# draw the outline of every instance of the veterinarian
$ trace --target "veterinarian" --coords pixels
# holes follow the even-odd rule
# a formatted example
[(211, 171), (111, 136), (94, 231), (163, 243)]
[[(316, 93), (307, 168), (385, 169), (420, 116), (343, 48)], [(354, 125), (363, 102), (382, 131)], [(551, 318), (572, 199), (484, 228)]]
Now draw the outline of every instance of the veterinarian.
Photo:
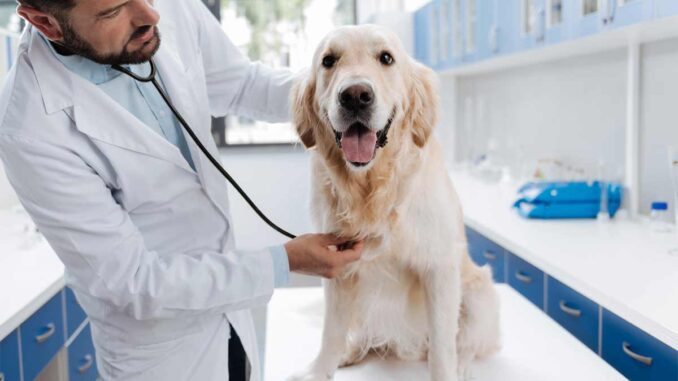
[(66, 267), (67, 280), (90, 319), (99, 372), (104, 380), (229, 380), (229, 337), (232, 352), (243, 348), (251, 366), (251, 380), (261, 380), (260, 365), (251, 308), (266, 305), (275, 287), (286, 284), (290, 270), (330, 278), (361, 255), (362, 243), (339, 253), (327, 248), (344, 242), (334, 235), (306, 234), (281, 246), (246, 252), (235, 249), (225, 181), (190, 140), (186, 139), (177, 120), (150, 83), (137, 82), (111, 67), (122, 64), (138, 75), (147, 75), (152, 57), (162, 86), (211, 153), (218, 157), (218, 150), (211, 136), (211, 118), (231, 113), (274, 122), (288, 121), (288, 92), (294, 77), (288, 71), (276, 71), (248, 61), (225, 36), (219, 24), (199, 0), (108, 0), (19, 0), (18, 13), (30, 24), (23, 34), (16, 63), (8, 77), (0, 101), (0, 154), (10, 181), (29, 214)]

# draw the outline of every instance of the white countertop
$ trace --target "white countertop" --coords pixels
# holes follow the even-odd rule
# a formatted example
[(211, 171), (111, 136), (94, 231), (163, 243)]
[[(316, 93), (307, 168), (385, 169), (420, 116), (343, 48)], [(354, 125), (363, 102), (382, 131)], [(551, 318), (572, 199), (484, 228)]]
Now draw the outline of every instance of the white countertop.
[(28, 232), (34, 226), (28, 217), (14, 212), (0, 211), (0, 340), (6, 337), (64, 287), (64, 266), (42, 237)]
[[(515, 291), (505, 285), (497, 285), (501, 299), (501, 323), (503, 347), (500, 352), (484, 360), (473, 362), (471, 369), (471, 379), (487, 381), (572, 381), (625, 380), (625, 378), (579, 341)], [(324, 308), (324, 300), (322, 288), (277, 289), (268, 306), (265, 373), (265, 381), (281, 381), (308, 365), (316, 355), (320, 346)], [(402, 362), (391, 359), (372, 358), (360, 364), (338, 370), (334, 377), (335, 381), (379, 381), (424, 380), (429, 379), (426, 362)]]
[(464, 211), (466, 224), (511, 252), (516, 254), (599, 304), (674, 348), (678, 350), (678, 257), (668, 255), (670, 248), (678, 248), (678, 235), (674, 233), (656, 233), (650, 230), (646, 224), (629, 220), (612, 220), (607, 223), (602, 223), (595, 220), (530, 220), (522, 218), (513, 211), (511, 206), (516, 197), (517, 187), (503, 184), (487, 184), (461, 171), (452, 171), (450, 176), (459, 194)]

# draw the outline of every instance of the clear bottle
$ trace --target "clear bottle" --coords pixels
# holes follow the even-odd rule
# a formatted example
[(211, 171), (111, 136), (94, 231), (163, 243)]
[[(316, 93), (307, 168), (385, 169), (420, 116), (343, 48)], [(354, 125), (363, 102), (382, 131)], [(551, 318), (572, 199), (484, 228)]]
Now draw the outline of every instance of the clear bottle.
[(664, 202), (657, 201), (652, 203), (651, 207), (650, 220), (650, 226), (653, 231), (663, 233), (667, 232), (671, 232), (673, 229), (668, 211), (668, 204)]

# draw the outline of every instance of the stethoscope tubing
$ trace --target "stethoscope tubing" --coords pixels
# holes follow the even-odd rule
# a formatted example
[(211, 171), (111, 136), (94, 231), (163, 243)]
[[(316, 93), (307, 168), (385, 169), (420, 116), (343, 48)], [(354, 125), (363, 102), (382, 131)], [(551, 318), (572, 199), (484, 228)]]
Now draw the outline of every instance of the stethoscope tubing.
[(154, 86), (180, 123), (192, 139), (212, 164), (229, 182), (238, 192), (260, 218), (276, 231), (285, 236), (292, 239), (297, 237), (281, 228), (270, 220), (256, 205), (233, 178), (208, 151), (172, 103), (167, 94), (161, 87), (156, 78), (156, 66), (152, 59), (149, 61), (151, 68), (151, 73), (146, 77), (142, 77), (119, 65), (113, 65), (112, 68), (125, 74), (138, 81), (145, 83), (151, 82)]

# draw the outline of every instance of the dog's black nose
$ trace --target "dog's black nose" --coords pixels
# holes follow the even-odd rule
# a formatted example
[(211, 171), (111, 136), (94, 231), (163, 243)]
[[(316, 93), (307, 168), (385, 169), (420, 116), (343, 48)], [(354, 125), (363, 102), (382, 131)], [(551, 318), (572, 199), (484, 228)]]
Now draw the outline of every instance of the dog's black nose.
[(374, 103), (374, 94), (372, 88), (367, 84), (362, 83), (358, 84), (354, 84), (340, 92), (339, 97), (340, 106), (350, 111), (358, 111), (366, 108), (370, 106)]

